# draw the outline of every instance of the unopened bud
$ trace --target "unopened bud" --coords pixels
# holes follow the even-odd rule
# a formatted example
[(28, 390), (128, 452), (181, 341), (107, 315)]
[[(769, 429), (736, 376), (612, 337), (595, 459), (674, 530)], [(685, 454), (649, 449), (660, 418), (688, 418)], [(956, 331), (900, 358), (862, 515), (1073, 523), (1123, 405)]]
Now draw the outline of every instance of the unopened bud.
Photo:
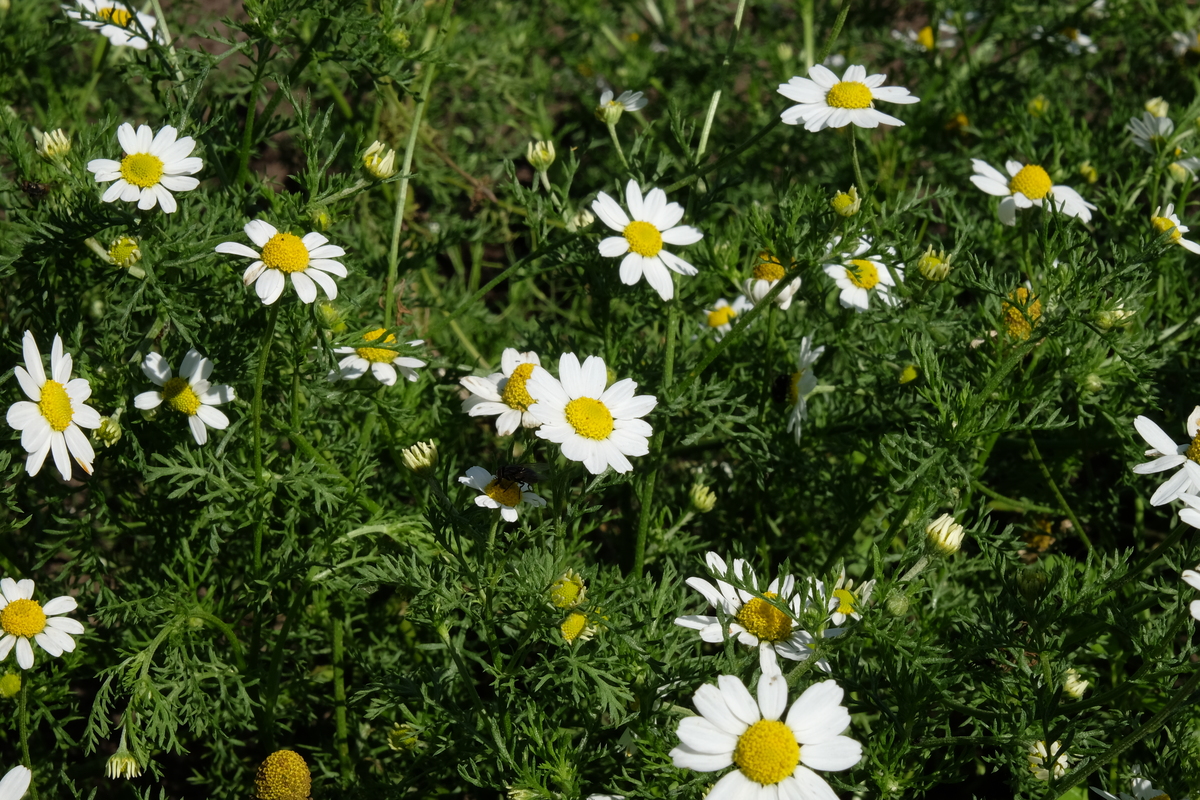
[(1027, 111), (1031, 116), (1038, 117), (1043, 117), (1049, 107), (1049, 102), (1044, 95), (1039, 94), (1028, 102), (1027, 107)]
[(903, 591), (893, 591), (887, 598), (885, 602), (885, 607), (889, 614), (899, 617), (904, 616), (908, 612), (910, 604), (907, 594)]
[(831, 201), (831, 205), (838, 214), (844, 217), (849, 217), (857, 214), (861, 207), (861, 199), (858, 194), (856, 186), (852, 186), (848, 192), (838, 192)]
[(1104, 387), (1104, 383), (1102, 379), (1094, 373), (1088, 373), (1082, 380), (1080, 384), (1083, 390), (1090, 393), (1096, 393), (1101, 391)]
[(1169, 108), (1169, 103), (1160, 97), (1155, 97), (1145, 102), (1144, 106), (1145, 110), (1155, 117), (1159, 118), (1163, 118), (1167, 116)]
[(419, 474), (425, 474), (432, 471), (438, 460), (438, 453), (436, 445), (432, 440), (427, 442), (419, 442), (402, 451), (402, 459), (406, 467)]
[(337, 308), (332, 302), (326, 301), (320, 301), (316, 306), (320, 319), (328, 329), (336, 333), (342, 333), (347, 330), (347, 326), (340, 314)]
[(1036, 564), (1025, 567), (1017, 576), (1018, 590), (1022, 597), (1031, 605), (1037, 602), (1044, 592), (1048, 581), (1048, 575), (1042, 567)]
[(778, 59), (783, 62), (788, 62), (792, 60), (795, 54), (792, 46), (784, 42), (780, 42), (776, 48), (776, 54)]
[(374, 141), (364, 154), (362, 159), (364, 167), (371, 176), (378, 180), (383, 180), (394, 176), (396, 172), (394, 163), (395, 159), (395, 150), (387, 147), (379, 141)]
[(100, 416), (100, 425), (90, 434), (93, 442), (104, 447), (112, 447), (122, 438), (123, 432), (119, 422), (123, 409), (117, 408), (111, 416)]
[(594, 222), (594, 215), (587, 209), (585, 208), (580, 210), (569, 219), (567, 221), (566, 225), (568, 232), (574, 233), (583, 228), (586, 228)]
[(1064, 692), (1074, 699), (1078, 700), (1082, 698), (1089, 686), (1089, 681), (1083, 680), (1080, 675), (1074, 668), (1068, 669), (1063, 684)]
[(1097, 182), (1099, 177), (1098, 172), (1095, 167), (1091, 165), (1090, 161), (1085, 161), (1078, 167), (1078, 172), (1089, 184), (1093, 184)]
[(143, 254), (140, 248), (140, 243), (137, 238), (129, 236), (123, 236), (114, 240), (107, 251), (107, 255), (113, 265), (124, 268), (131, 268), (141, 260)]
[(586, 599), (586, 586), (582, 576), (569, 567), (551, 586), (549, 590), (549, 598), (554, 606), (561, 609), (568, 609), (576, 607)]
[(139, 777), (142, 772), (142, 768), (135, 756), (127, 749), (126, 740), (126, 733), (123, 729), (117, 752), (107, 760), (106, 773), (110, 779), (122, 778), (127, 779)]
[(945, 280), (948, 276), (951, 266), (952, 256), (947, 256), (943, 250), (935, 250), (931, 244), (918, 260), (917, 266), (920, 273), (926, 280), (937, 282)]
[(693, 485), (689, 493), (692, 509), (698, 513), (707, 513), (713, 510), (717, 499), (716, 494), (707, 487), (698, 483)]
[(71, 141), (62, 129), (58, 129), (45, 133), (41, 133), (35, 129), (34, 136), (36, 143), (36, 150), (39, 156), (49, 161), (62, 161), (71, 150)]
[(948, 556), (959, 551), (965, 532), (964, 527), (956, 522), (950, 514), (944, 514), (927, 525), (926, 532), (929, 542), (941, 553)]
[(1128, 323), (1135, 313), (1134, 311), (1125, 309), (1123, 301), (1113, 308), (1109, 309), (1102, 309), (1095, 314), (1095, 320), (1098, 326), (1105, 330), (1109, 330), (1113, 328), (1122, 326)]
[(11, 699), (17, 696), (21, 689), (21, 675), (17, 673), (8, 673), (0, 677), (0, 698)]
[(410, 725), (397, 723), (387, 734), (387, 744), (390, 749), (397, 752), (412, 751), (418, 748), (419, 742), (416, 732)]
[(540, 172), (545, 172), (554, 163), (556, 156), (554, 145), (552, 141), (531, 141), (527, 147), (527, 159), (534, 169)]
[(316, 207), (309, 210), (309, 219), (314, 228), (320, 232), (328, 231), (332, 225), (332, 218), (328, 210), (323, 207)]

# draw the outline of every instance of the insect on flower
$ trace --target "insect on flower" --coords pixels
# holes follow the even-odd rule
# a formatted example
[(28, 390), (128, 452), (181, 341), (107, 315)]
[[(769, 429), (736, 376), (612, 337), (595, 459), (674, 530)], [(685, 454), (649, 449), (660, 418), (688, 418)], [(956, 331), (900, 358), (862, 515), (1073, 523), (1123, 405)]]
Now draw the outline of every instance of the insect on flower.
[(499, 478), (528, 485), (544, 480), (546, 476), (546, 464), (506, 464), (500, 466), (496, 473)]

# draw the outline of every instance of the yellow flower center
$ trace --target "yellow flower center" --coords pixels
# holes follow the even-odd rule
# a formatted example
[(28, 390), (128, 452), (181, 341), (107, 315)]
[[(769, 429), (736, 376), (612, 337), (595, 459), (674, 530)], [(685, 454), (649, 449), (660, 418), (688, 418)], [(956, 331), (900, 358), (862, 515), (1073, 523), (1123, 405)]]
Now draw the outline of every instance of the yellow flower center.
[(560, 625), (560, 631), (564, 639), (569, 643), (573, 642), (576, 639), (584, 632), (587, 624), (587, 616), (582, 613), (576, 612), (569, 615)]
[(829, 90), (826, 97), (826, 101), (829, 106), (837, 108), (858, 109), (871, 107), (873, 98), (870, 90), (865, 84), (855, 81), (841, 81)]
[[(762, 598), (755, 597), (743, 605), (736, 615), (737, 621), (749, 632), (762, 641), (774, 642), (783, 641), (791, 635), (793, 624), (789, 616)], [(777, 597), (775, 592), (766, 592), (763, 597), (770, 599)]]
[(1200, 464), (1200, 435), (1198, 435), (1193, 440), (1184, 455), (1189, 459)]
[(662, 249), (662, 237), (658, 229), (650, 223), (642, 221), (633, 221), (624, 228), (623, 234), (630, 246), (630, 250), (644, 257), (653, 257)]
[(931, 26), (925, 26), (918, 32), (916, 40), (918, 44), (922, 46), (926, 50), (933, 50), (935, 45), (933, 30)]
[(602, 440), (607, 438), (614, 429), (612, 414), (602, 402), (593, 398), (584, 397), (571, 400), (564, 409), (565, 416), (568, 422), (580, 436), (595, 440)]
[(1009, 181), (1009, 188), (1014, 193), (1020, 193), (1032, 200), (1039, 200), (1046, 196), (1052, 188), (1052, 183), (1046, 171), (1040, 166), (1031, 164), (1024, 167)]
[(280, 232), (275, 234), (262, 249), (262, 260), (267, 267), (286, 273), (291, 273), (305, 270), (309, 263), (310, 258), (308, 250), (300, 238), (293, 234)]
[(847, 278), (857, 287), (869, 290), (875, 287), (879, 282), (878, 270), (875, 264), (868, 260), (862, 259), (853, 259), (846, 268)]
[(1042, 311), (1042, 303), (1024, 287), (1020, 287), (1008, 296), (1011, 302), (1006, 301), (1001, 304), (1005, 320), (1005, 329), (1010, 336), (1017, 339), (1026, 340), (1030, 337), (1033, 327), (1040, 318)]
[(839, 603), (835, 613), (846, 614), (852, 614), (856, 612), (855, 603), (856, 599), (853, 593), (847, 589), (843, 588), (839, 589), (834, 589), (833, 596)]
[(41, 398), (38, 404), (41, 413), (54, 431), (60, 432), (66, 429), (73, 419), (73, 412), (70, 400), (63, 385), (53, 380), (46, 380), (41, 392)]
[(753, 274), (755, 279), (773, 282), (780, 280), (784, 276), (785, 271), (780, 261), (768, 252), (763, 251), (759, 253), (759, 263), (754, 267)]
[(970, 123), (969, 119), (965, 113), (956, 112), (945, 125), (945, 129), (952, 131), (961, 131), (966, 129)]
[(724, 325), (729, 325), (737, 315), (737, 313), (732, 306), (723, 306), (710, 311), (707, 316), (707, 322), (710, 328), (718, 328)]
[(186, 379), (177, 376), (170, 379), (164, 384), (162, 392), (164, 400), (174, 409), (189, 416), (195, 414), (201, 405), (201, 401)]
[(123, 27), (127, 26), (133, 15), (127, 10), (114, 7), (105, 7), (97, 10), (96, 15), (101, 19), (111, 24)]
[[(392, 363), (397, 357), (397, 352), (382, 348), (362, 347), (356, 349), (357, 355), (366, 360), (373, 363)], [(368, 341), (375, 341), (381, 337), (385, 329), (380, 328), (367, 333), (362, 337)], [(383, 343), (387, 344), (396, 343), (395, 336), (389, 334)]]
[(1077, 41), (1079, 37), (1079, 30), (1072, 27), (1066, 27), (1061, 32), (1063, 36), (1073, 41)]
[(521, 499), (521, 491), (519, 483), (501, 478), (495, 478), (485, 487), (484, 492), (487, 496), (504, 506), (511, 507), (518, 505)]
[(559, 579), (552, 584), (550, 591), (551, 602), (558, 608), (572, 608), (580, 603), (585, 592), (585, 588), (582, 578), (572, 572)]
[(0, 698), (10, 699), (14, 697), (19, 693), (21, 686), (21, 675), (14, 673), (8, 673), (0, 678)]
[(46, 626), (46, 616), (38, 602), (28, 599), (18, 599), (8, 604), (0, 613), (0, 630), (9, 635), (31, 638), (38, 634), (42, 633)]
[(775, 785), (794, 773), (800, 761), (800, 746), (790, 728), (783, 721), (763, 719), (752, 725), (739, 737), (733, 756), (734, 762), (746, 777), (762, 785)]
[(509, 377), (501, 394), (501, 398), (509, 407), (523, 412), (536, 402), (528, 392), (526, 388), (526, 383), (531, 376), (535, 365), (531, 363), (524, 363), (517, 366)]
[(161, 159), (148, 153), (137, 153), (127, 155), (122, 159), (120, 170), (122, 178), (129, 183), (142, 188), (148, 188), (157, 185), (163, 176), (164, 164)]
[(311, 773), (305, 761), (298, 753), (288, 750), (281, 750), (273, 753), (260, 765), (255, 782), (258, 800), (307, 800), (311, 793)]
[(798, 403), (800, 398), (799, 393), (800, 382), (804, 372), (804, 370), (793, 372), (789, 378), (788, 391), (788, 398), (790, 405), (794, 406)]
[(126, 236), (114, 241), (107, 252), (110, 259), (118, 266), (130, 266), (142, 257), (139, 247), (139, 241), (135, 238)]
[(1172, 242), (1178, 242), (1183, 237), (1176, 225), (1169, 218), (1159, 217), (1153, 217), (1152, 222), (1153, 226), (1159, 234), (1170, 232), (1170, 238)]

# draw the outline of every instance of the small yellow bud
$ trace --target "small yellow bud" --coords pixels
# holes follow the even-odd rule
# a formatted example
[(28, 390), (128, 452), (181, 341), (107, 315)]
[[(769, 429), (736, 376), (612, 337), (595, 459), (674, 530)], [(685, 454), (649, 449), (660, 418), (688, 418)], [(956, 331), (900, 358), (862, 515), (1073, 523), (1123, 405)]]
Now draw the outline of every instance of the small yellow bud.
[(593, 624), (589, 624), (587, 614), (580, 612), (574, 612), (560, 623), (559, 630), (564, 640), (569, 644), (587, 641), (594, 637), (597, 627)]
[(540, 172), (545, 172), (554, 163), (556, 156), (554, 145), (552, 141), (539, 141), (530, 141), (527, 147), (527, 159), (534, 169)]
[(379, 141), (374, 141), (364, 154), (362, 158), (364, 167), (371, 176), (378, 180), (385, 180), (395, 175), (396, 171), (394, 163), (395, 159), (395, 150), (387, 147)]
[(129, 236), (122, 236), (112, 242), (107, 252), (108, 257), (113, 265), (124, 268), (133, 267), (142, 257), (139, 239)]
[(861, 199), (858, 194), (856, 186), (852, 186), (848, 192), (838, 192), (831, 201), (831, 205), (838, 214), (844, 217), (849, 217), (857, 214), (861, 207)]
[(332, 217), (328, 210), (324, 207), (316, 207), (309, 210), (309, 220), (317, 231), (322, 232), (328, 231), (332, 225)]
[(1171, 179), (1177, 183), (1183, 183), (1193, 176), (1193, 172), (1181, 161), (1176, 161), (1169, 164), (1167, 169)]
[(1145, 102), (1144, 106), (1145, 110), (1155, 117), (1159, 118), (1163, 118), (1167, 116), (1169, 109), (1169, 103), (1160, 97), (1155, 97)]
[(950, 270), (952, 257), (947, 255), (941, 250), (934, 250), (931, 244), (918, 260), (917, 266), (920, 273), (926, 280), (937, 282), (945, 280), (948, 276)]
[(1042, 303), (1025, 287), (1019, 287), (1008, 295), (1008, 301), (1002, 302), (1005, 329), (1008, 335), (1016, 339), (1025, 340), (1030, 338), (1034, 326), (1038, 324), (1042, 311)]
[(1085, 161), (1078, 167), (1078, 172), (1089, 184), (1093, 184), (1097, 182), (1099, 177), (1098, 172), (1095, 167), (1091, 165), (1090, 161)]
[(34, 136), (38, 155), (49, 161), (62, 161), (71, 150), (71, 141), (62, 129), (57, 129), (46, 133), (42, 133), (34, 129)]
[(126, 735), (123, 729), (118, 751), (108, 759), (105, 772), (110, 779), (122, 778), (127, 779), (135, 778), (141, 775), (142, 767), (134, 755), (126, 747)]
[(266, 758), (260, 766), (256, 778), (256, 797), (260, 800), (308, 800), (311, 793), (311, 773), (304, 759), (296, 752), (289, 750), (278, 750)]
[(8, 673), (0, 677), (0, 697), (7, 699), (15, 698), (19, 693), (21, 688), (21, 676), (17, 673)]
[(398, 26), (390, 30), (389, 37), (395, 46), (401, 50), (405, 50), (409, 47), (410, 41), (410, 36), (407, 27), (403, 26)]
[(966, 135), (970, 121), (966, 114), (962, 112), (957, 112), (945, 123), (944, 128), (950, 132), (956, 132), (962, 135)]
[(387, 743), (389, 748), (394, 751), (401, 752), (410, 752), (416, 750), (420, 743), (415, 730), (410, 725), (397, 723), (387, 734)]
[(576, 233), (579, 229), (586, 228), (594, 222), (594, 216), (587, 208), (581, 209), (567, 221), (566, 226), (569, 233)]
[(926, 532), (929, 541), (938, 551), (947, 556), (951, 555), (959, 551), (965, 532), (964, 527), (956, 522), (950, 514), (944, 514), (927, 525)]
[(911, 382), (917, 379), (920, 374), (919, 368), (913, 364), (907, 364), (902, 369), (898, 379), (899, 384), (903, 385)]
[(1075, 669), (1071, 668), (1067, 672), (1063, 685), (1064, 692), (1074, 699), (1077, 700), (1081, 699), (1089, 686), (1089, 681), (1083, 680), (1080, 675)]
[(100, 424), (91, 434), (92, 441), (104, 447), (112, 447), (122, 438), (123, 432), (119, 422), (123, 409), (117, 408), (111, 416), (100, 416)]
[(715, 494), (710, 488), (696, 482), (692, 487), (689, 493), (692, 509), (699, 513), (708, 513), (714, 509), (717, 498)]
[(427, 442), (419, 442), (402, 451), (402, 459), (406, 467), (419, 474), (425, 474), (433, 470), (438, 461), (438, 451), (436, 445), (432, 440)]
[(1124, 303), (1120, 302), (1114, 308), (1108, 309), (1102, 309), (1095, 314), (1095, 320), (1098, 326), (1105, 330), (1126, 325), (1134, 317), (1135, 311), (1124, 309)]
[(780, 42), (776, 48), (776, 54), (778, 59), (783, 62), (788, 62), (792, 60), (795, 54), (792, 46), (784, 42)]
[(317, 304), (317, 310), (320, 318), (327, 328), (335, 333), (343, 333), (347, 330), (347, 326), (336, 307), (331, 301), (322, 301)]
[(1044, 95), (1039, 94), (1028, 102), (1027, 107), (1027, 111), (1031, 116), (1038, 117), (1043, 117), (1049, 107), (1049, 102)]
[(570, 568), (552, 584), (549, 590), (549, 596), (552, 603), (556, 608), (565, 609), (574, 608), (584, 601), (586, 597), (586, 586), (582, 577)]

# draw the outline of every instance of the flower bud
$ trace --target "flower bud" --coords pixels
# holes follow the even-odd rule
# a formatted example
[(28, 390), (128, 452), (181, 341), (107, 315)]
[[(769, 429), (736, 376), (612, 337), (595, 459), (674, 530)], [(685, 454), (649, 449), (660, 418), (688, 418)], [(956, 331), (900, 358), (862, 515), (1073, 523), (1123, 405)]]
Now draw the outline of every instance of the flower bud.
[(394, 751), (401, 752), (410, 752), (416, 750), (419, 744), (419, 740), (415, 731), (410, 725), (397, 723), (387, 734), (387, 743), (389, 748)]
[(964, 527), (956, 522), (950, 514), (944, 514), (927, 525), (926, 532), (929, 541), (938, 551), (947, 556), (959, 551), (965, 532)]
[(861, 207), (861, 199), (858, 194), (856, 186), (852, 186), (848, 192), (840, 192), (835, 195), (830, 204), (838, 214), (844, 217), (849, 217), (857, 214)]
[(586, 228), (594, 222), (594, 216), (587, 208), (581, 209), (567, 221), (566, 226), (568, 232), (573, 233), (577, 232), (580, 228)]
[(316, 305), (318, 314), (321, 320), (328, 329), (335, 333), (344, 333), (347, 329), (347, 325), (341, 316), (336, 306), (331, 301), (319, 301)]
[(527, 159), (534, 169), (540, 172), (545, 172), (554, 163), (556, 155), (553, 141), (530, 141), (527, 147)]
[(1044, 95), (1039, 94), (1028, 102), (1027, 107), (1027, 111), (1031, 116), (1038, 117), (1043, 117), (1049, 107), (1049, 102)]
[(311, 794), (311, 773), (304, 759), (296, 752), (289, 750), (280, 750), (271, 754), (260, 765), (256, 778), (256, 797), (260, 800), (307, 800)]
[(795, 54), (793, 47), (785, 42), (780, 42), (776, 48), (776, 55), (779, 60), (783, 62), (789, 62), (794, 58)]
[(1104, 387), (1104, 383), (1102, 379), (1094, 373), (1089, 373), (1084, 377), (1080, 383), (1080, 387), (1085, 391), (1091, 393), (1096, 393), (1101, 391)]
[(1102, 309), (1095, 314), (1095, 320), (1098, 326), (1105, 330), (1110, 330), (1113, 328), (1123, 326), (1128, 323), (1135, 313), (1134, 311), (1125, 309), (1123, 301), (1110, 309)]
[(316, 230), (320, 232), (328, 231), (332, 225), (332, 218), (328, 210), (323, 207), (318, 207), (310, 209), (308, 217), (311, 223)]
[(128, 779), (135, 778), (141, 775), (142, 767), (134, 755), (126, 747), (126, 734), (123, 729), (117, 752), (108, 759), (106, 766), (106, 775), (111, 779), (123, 778)]
[(715, 493), (701, 484), (698, 483), (693, 485), (689, 493), (690, 500), (692, 509), (698, 513), (707, 513), (713, 510), (717, 499)]
[(889, 614), (898, 617), (904, 616), (908, 611), (910, 606), (910, 602), (907, 594), (903, 591), (894, 591), (888, 595), (885, 603), (885, 607)]
[(1095, 184), (1098, 180), (1098, 171), (1091, 165), (1090, 161), (1085, 161), (1078, 167), (1078, 173), (1090, 184)]
[(1159, 118), (1163, 118), (1167, 116), (1169, 108), (1169, 103), (1160, 97), (1155, 97), (1145, 102), (1144, 106), (1145, 110), (1155, 117)]
[(38, 155), (49, 161), (62, 161), (71, 150), (71, 141), (62, 129), (58, 129), (46, 133), (42, 133), (34, 129), (34, 136)]
[(930, 245), (925, 252), (918, 260), (917, 266), (920, 273), (926, 280), (937, 282), (944, 281), (948, 276), (951, 266), (952, 256), (947, 256), (943, 250), (936, 250)]
[(1074, 699), (1077, 700), (1081, 699), (1087, 690), (1089, 685), (1089, 681), (1083, 680), (1080, 675), (1074, 668), (1068, 669), (1063, 684), (1064, 692)]
[(384, 180), (395, 175), (396, 171), (394, 163), (395, 159), (395, 150), (387, 147), (379, 141), (374, 141), (364, 154), (362, 158), (364, 167), (371, 176), (378, 180)]
[(121, 236), (113, 241), (107, 251), (107, 255), (113, 265), (127, 269), (132, 267), (141, 260), (143, 254), (140, 248), (140, 243), (137, 238), (129, 236)]
[(1035, 564), (1026, 567), (1019, 572), (1017, 578), (1018, 590), (1022, 597), (1031, 605), (1037, 602), (1044, 593), (1048, 580), (1048, 575), (1041, 566)]
[(432, 440), (427, 442), (419, 442), (402, 451), (402, 459), (406, 467), (419, 474), (425, 474), (432, 471), (438, 460), (438, 453), (436, 445)]
[(21, 687), (21, 675), (17, 673), (8, 673), (0, 677), (0, 698), (11, 699), (15, 697), (19, 694)]
[(586, 586), (581, 576), (570, 568), (552, 584), (549, 590), (549, 596), (552, 603), (556, 608), (565, 609), (574, 608), (584, 601), (586, 597)]
[(111, 416), (101, 416), (99, 426), (92, 432), (91, 438), (93, 442), (104, 447), (112, 447), (122, 438), (123, 432), (119, 422), (123, 409), (117, 408)]
[(945, 130), (952, 132), (956, 132), (962, 135), (966, 135), (970, 122), (966, 114), (962, 112), (956, 112), (944, 125)]

